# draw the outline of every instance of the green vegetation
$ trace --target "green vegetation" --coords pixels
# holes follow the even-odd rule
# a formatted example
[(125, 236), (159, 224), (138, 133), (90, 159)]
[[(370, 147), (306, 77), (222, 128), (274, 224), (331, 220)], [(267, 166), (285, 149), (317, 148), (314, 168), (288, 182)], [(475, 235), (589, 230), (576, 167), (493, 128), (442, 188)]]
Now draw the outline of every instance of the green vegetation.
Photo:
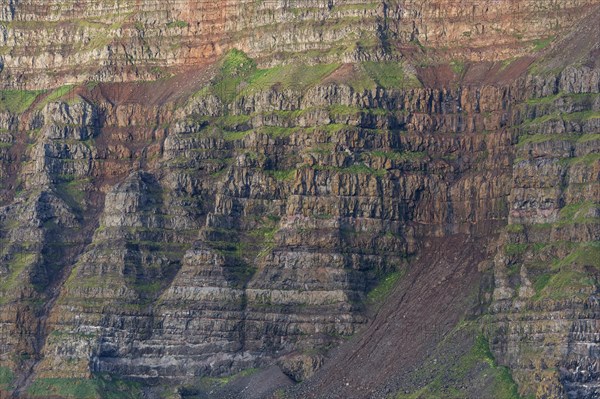
[(276, 138), (288, 137), (299, 130), (299, 128), (290, 128), (274, 126), (263, 126), (258, 129), (259, 132), (267, 134), (271, 137)]
[(421, 87), (421, 84), (414, 74), (410, 74), (404, 69), (403, 64), (395, 62), (364, 62), (362, 65), (368, 76), (380, 87), (388, 89), (401, 89), (417, 87)]
[(206, 389), (212, 389), (226, 385), (231, 382), (240, 378), (250, 376), (258, 372), (260, 370), (256, 368), (251, 368), (240, 371), (236, 374), (224, 377), (203, 377), (200, 381), (200, 387)]
[[(522, 128), (530, 128), (541, 125), (548, 122), (559, 121), (575, 122), (582, 123), (589, 120), (600, 118), (600, 111), (588, 111), (574, 112), (569, 114), (557, 113), (557, 112), (541, 116), (534, 119), (528, 120), (521, 125)], [(532, 136), (543, 136), (547, 137), (547, 140), (559, 138), (567, 135), (543, 135), (537, 134)], [(573, 140), (577, 140), (578, 136), (576, 135), (568, 135)], [(529, 100), (531, 101), (538, 101), (537, 100)]]
[(586, 165), (590, 166), (599, 161), (600, 159), (600, 153), (590, 153), (580, 157), (576, 157), (560, 159), (562, 164), (571, 165)]
[[(495, 360), (485, 336), (480, 332), (476, 322), (462, 322), (441, 342), (437, 349), (440, 350), (440, 363), (436, 354), (436, 362), (426, 364), (425, 369), (420, 371), (428, 380), (426, 385), (408, 394), (403, 392), (396, 395), (395, 399), (462, 399), (469, 396), (469, 385), (465, 386), (465, 380), (482, 387), (480, 388), (496, 399), (520, 399), (517, 386), (508, 368), (498, 365)], [(445, 359), (446, 353), (461, 336), (472, 337), (473, 341), (471, 348), (462, 354), (459, 358)]]
[(571, 298), (584, 298), (595, 289), (596, 284), (589, 270), (600, 270), (600, 243), (596, 242), (586, 242), (584, 243), (569, 243), (568, 247), (570, 251), (568, 255), (555, 260), (551, 265), (550, 269), (534, 278), (533, 284), (536, 294), (534, 300), (559, 300)]
[(289, 170), (266, 170), (265, 173), (273, 177), (278, 181), (289, 181), (293, 179), (295, 175), (295, 169), (291, 169)]
[(82, 206), (85, 196), (85, 185), (90, 184), (90, 179), (84, 179), (70, 180), (68, 179), (61, 182), (56, 185), (57, 193), (72, 209), (76, 210), (80, 210)]
[(561, 92), (554, 95), (547, 96), (543, 97), (531, 98), (526, 101), (526, 104), (531, 105), (549, 105), (554, 104), (555, 101), (559, 99), (564, 99), (576, 103), (593, 103), (594, 99), (600, 96), (596, 93), (569, 93)]
[(524, 226), (521, 224), (510, 224), (506, 226), (506, 230), (508, 233), (519, 234), (517, 233), (522, 233), (524, 230)]
[(562, 97), (561, 93), (555, 95), (543, 97), (533, 98), (528, 99), (525, 104), (532, 105), (543, 105), (552, 104), (558, 99)]
[[(19, 284), (22, 284), (22, 275), (25, 270), (36, 262), (37, 258), (36, 254), (24, 252), (21, 248), (20, 252), (14, 254), (12, 258), (8, 262), (9, 275), (7, 277), (0, 281), (0, 290), (5, 291), (9, 291)], [(6, 295), (0, 295), (0, 304), (3, 303), (9, 299)]]
[(553, 42), (555, 38), (554, 36), (549, 36), (549, 37), (541, 39), (535, 40), (533, 43), (533, 51), (541, 51)]
[(548, 273), (546, 273), (541, 275), (534, 279), (533, 283), (533, 287), (535, 292), (535, 296), (534, 299), (540, 298), (539, 297), (543, 289), (547, 286), (550, 280), (552, 275)]
[[(219, 71), (210, 88), (201, 90), (197, 95), (213, 94), (220, 98), (223, 103), (230, 103), (240, 95), (276, 88), (282, 90), (289, 89), (303, 91), (322, 82), (342, 65), (337, 63), (308, 65), (309, 64), (296, 63), (263, 69), (258, 68), (256, 62), (241, 51), (233, 49), (222, 59)], [(380, 87), (391, 89), (401, 89), (411, 87), (420, 87), (421, 85), (415, 75), (407, 72), (402, 63), (392, 62), (364, 62), (357, 66), (357, 71), (351, 72), (349, 76), (341, 76), (342, 82), (351, 86), (358, 91)]]
[(143, 394), (141, 388), (141, 383), (119, 379), (105, 375), (94, 380), (98, 388), (98, 390), (102, 399), (143, 399)]
[(600, 134), (598, 133), (586, 133), (588, 134), (584, 134), (577, 139), (577, 142), (580, 143), (585, 143), (591, 141), (596, 141), (596, 140), (600, 141)]
[(527, 249), (528, 248), (528, 244), (507, 244), (505, 247), (505, 254), (508, 256), (522, 255)]
[(600, 206), (590, 201), (586, 201), (584, 202), (574, 203), (567, 205), (560, 210), (559, 215), (559, 224), (561, 225), (575, 223), (584, 223), (592, 218), (588, 216), (592, 210)]
[(453, 71), (456, 75), (462, 75), (465, 69), (465, 62), (461, 60), (453, 60), (450, 62), (450, 66)]
[(38, 96), (43, 92), (39, 91), (11, 90), (0, 90), (0, 112), (8, 112), (16, 114), (22, 113), (29, 109)]
[(313, 165), (312, 168), (316, 170), (329, 171), (341, 173), (346, 174), (364, 174), (382, 177), (386, 175), (387, 171), (383, 169), (373, 169), (363, 164), (354, 164), (347, 167), (341, 167), (317, 165)]
[(521, 148), (528, 144), (536, 144), (545, 142), (550, 141), (561, 141), (559, 140), (576, 141), (578, 136), (572, 135), (567, 135), (559, 134), (555, 135), (535, 134), (529, 135), (522, 135), (519, 137), (519, 141), (516, 148)]
[(14, 374), (13, 372), (10, 368), (6, 367), (0, 367), (0, 391), (3, 390), (10, 390), (10, 388), (13, 382), (14, 378)]
[(256, 63), (241, 51), (234, 49), (227, 53), (221, 62), (219, 73), (215, 79), (213, 86), (210, 89), (223, 103), (230, 103), (239, 93), (241, 83), (252, 73), (256, 71)]
[(27, 393), (32, 397), (45, 397), (53, 395), (71, 399), (96, 399), (101, 398), (95, 381), (86, 379), (62, 378), (42, 378), (37, 380), (27, 389)]
[(42, 109), (48, 104), (57, 101), (64, 97), (72, 91), (75, 86), (73, 85), (66, 85), (58, 88), (52, 91), (43, 98), (36, 106), (37, 109)]
[(397, 271), (389, 274), (380, 280), (379, 284), (374, 288), (367, 293), (367, 302), (371, 304), (380, 304), (388, 297), (392, 290), (400, 279), (404, 274), (404, 271)]
[(239, 94), (260, 91), (276, 86), (286, 89), (292, 89), (303, 90), (319, 82), (326, 76), (338, 68), (340, 64), (330, 64), (308, 65), (296, 64), (276, 67), (268, 69), (258, 69), (255, 61), (251, 59), (243, 52), (235, 49), (227, 53), (221, 62), (220, 70), (210, 90), (225, 103), (231, 103)]
[(296, 64), (292, 65), (279, 66), (269, 69), (257, 70), (248, 80), (248, 85), (243, 92), (253, 92), (268, 89), (276, 85), (285, 88), (300, 90), (304, 90), (321, 82), (327, 76), (338, 68), (340, 64), (325, 64), (309, 65)]
[(188, 23), (184, 21), (178, 20), (174, 21), (172, 21), (167, 23), (167, 27), (170, 28), (184, 28), (188, 27)]
[(32, 397), (37, 397), (58, 396), (69, 399), (142, 399), (141, 383), (112, 378), (107, 375), (103, 375), (93, 379), (59, 378), (44, 378), (38, 379), (28, 388), (27, 393)]
[(549, 299), (553, 300), (574, 299), (578, 297), (582, 299), (588, 297), (595, 287), (594, 281), (586, 273), (570, 270), (562, 270), (548, 278), (545, 284), (536, 295), (535, 299), (540, 300), (544, 300)]
[(585, 242), (577, 245), (569, 255), (557, 261), (553, 266), (554, 269), (563, 269), (568, 267), (582, 270), (586, 267), (591, 267), (600, 270), (600, 242)]

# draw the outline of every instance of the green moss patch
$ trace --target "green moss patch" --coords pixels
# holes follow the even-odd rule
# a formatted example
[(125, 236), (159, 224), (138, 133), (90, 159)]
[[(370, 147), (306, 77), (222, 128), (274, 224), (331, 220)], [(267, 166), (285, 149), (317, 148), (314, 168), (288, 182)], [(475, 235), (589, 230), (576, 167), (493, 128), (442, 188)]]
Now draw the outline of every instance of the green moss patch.
[(37, 109), (41, 109), (50, 103), (55, 102), (63, 98), (67, 95), (72, 92), (75, 86), (73, 85), (65, 85), (53, 90), (46, 95), (36, 106)]
[(381, 279), (377, 286), (368, 292), (367, 297), (367, 302), (371, 304), (378, 304), (383, 302), (389, 295), (398, 282), (405, 273), (402, 271), (398, 271), (391, 273)]
[[(513, 379), (509, 369), (498, 365), (489, 347), (488, 339), (479, 331), (479, 327), (476, 321), (460, 323), (438, 346), (435, 350), (434, 357), (426, 361), (423, 368), (419, 370), (418, 380), (426, 380), (425, 384), (419, 382), (420, 388), (411, 391), (406, 389), (396, 395), (395, 399), (463, 399), (467, 397), (474, 397), (475, 393), (481, 397), (493, 397), (497, 399), (520, 399), (517, 386)], [(465, 345), (465, 340), (471, 340), (470, 345), (461, 350), (460, 348)]]
[(388, 89), (401, 89), (421, 87), (421, 83), (414, 74), (407, 72), (402, 63), (392, 62), (365, 62), (361, 64), (368, 76), (380, 87)]
[(15, 114), (19, 114), (24, 112), (29, 109), (38, 96), (43, 92), (39, 91), (11, 90), (0, 90), (0, 112), (9, 112)]
[(106, 374), (93, 379), (57, 378), (44, 378), (38, 379), (28, 388), (27, 393), (32, 397), (40, 397), (57, 396), (70, 399), (142, 399), (141, 383), (112, 378)]
[(260, 91), (277, 86), (284, 88), (299, 90), (304, 90), (319, 83), (326, 77), (338, 68), (341, 64), (325, 64), (309, 65), (296, 64), (292, 65), (279, 66), (269, 69), (265, 69), (257, 70), (248, 80), (248, 86), (243, 90), (246, 92)]
[(592, 209), (600, 206), (590, 201), (583, 202), (570, 204), (562, 208), (559, 213), (559, 224), (580, 223), (584, 223), (590, 219), (589, 214)]
[(27, 389), (27, 393), (32, 397), (47, 397), (53, 395), (65, 398), (86, 399), (99, 399), (101, 398), (96, 381), (85, 379), (59, 378), (42, 378), (37, 380)]
[(30, 253), (22, 253), (15, 253), (8, 262), (9, 275), (4, 279), (0, 281), (0, 304), (4, 303), (9, 300), (10, 295), (4, 293), (9, 293), (16, 287), (24, 283), (24, 279), (23, 276), (27, 269), (34, 265), (38, 258), (36, 254)]
[(556, 36), (550, 36), (545, 38), (544, 38), (533, 41), (533, 51), (540, 51), (544, 49), (550, 45), (554, 40)]
[(12, 370), (10, 368), (6, 367), (0, 367), (0, 391), (5, 390), (3, 391), (7, 391), (11, 389), (11, 386), (14, 380), (14, 374)]
[(174, 21), (172, 21), (167, 23), (167, 27), (170, 28), (181, 28), (179, 29), (186, 28), (188, 25), (188, 23), (184, 21), (178, 20)]
[(235, 374), (229, 376), (221, 377), (203, 377), (200, 381), (200, 387), (206, 390), (210, 390), (222, 387), (240, 378), (251, 376), (260, 370), (256, 368), (248, 368), (250, 369), (243, 370)]

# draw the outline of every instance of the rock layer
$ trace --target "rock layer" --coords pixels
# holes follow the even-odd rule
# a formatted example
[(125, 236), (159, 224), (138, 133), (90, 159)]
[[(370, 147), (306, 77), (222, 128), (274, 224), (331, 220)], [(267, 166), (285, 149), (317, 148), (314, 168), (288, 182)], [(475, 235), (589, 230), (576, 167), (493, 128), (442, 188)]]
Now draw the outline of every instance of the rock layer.
[[(178, 396), (206, 391), (206, 377), (225, 377), (251, 368), (278, 365), (281, 385), (309, 380), (291, 395), (382, 397), (414, 388), (399, 380), (398, 353), (377, 348), (378, 339), (389, 344), (397, 331), (379, 320), (388, 316), (406, 334), (425, 305), (406, 297), (422, 291), (440, 303), (458, 296), (446, 314), (431, 317), (448, 336), (463, 317), (480, 317), (498, 364), (508, 366), (523, 396), (591, 398), (598, 394), (598, 241), (600, 69), (598, 57), (597, 9), (544, 53), (500, 63), (494, 61), (524, 52), (514, 41), (539, 40), (553, 22), (568, 25), (594, 2), (567, 2), (550, 15), (540, 2), (494, 2), (485, 10), (474, 7), (466, 14), (454, 4), (301, 2), (296, 8), (283, 3), (92, 2), (80, 10), (61, 7), (62, 2), (19, 1), (4, 6), (2, 31), (8, 53), (0, 52), (7, 87), (46, 87), (68, 80), (128, 80), (149, 76), (153, 68), (192, 66), (198, 70), (151, 82), (75, 84), (45, 91), (5, 90), (0, 108), (0, 240), (0, 390), (19, 396), (53, 393), (68, 397), (68, 384), (92, 384), (92, 391), (121, 388), (115, 377), (142, 382), (151, 396), (166, 396), (156, 386), (176, 387)], [(394, 51), (412, 41), (438, 48), (441, 64), (430, 66), (395, 60)], [(444, 342), (439, 335), (427, 335), (410, 346), (416, 362), (426, 362), (428, 347)], [(457, 49), (442, 49), (450, 39), (470, 48), (464, 57), (483, 61), (444, 63)], [(93, 20), (112, 14), (115, 35), (96, 42), (104, 25)], [(356, 347), (327, 359), (328, 350), (356, 334)], [(480, 291), (476, 311), (468, 294), (493, 276), (493, 293)], [(29, 66), (24, 41), (38, 44), (38, 65)], [(292, 62), (293, 54), (319, 50), (311, 65)], [(386, 281), (400, 281), (377, 317), (371, 312), (384, 302)], [(64, 41), (63, 55), (44, 34), (46, 24)], [(367, 375), (362, 391), (337, 383), (359, 380)], [(230, 47), (240, 47), (271, 68), (257, 68), (256, 61)], [(412, 320), (406, 324), (394, 310), (397, 303)], [(356, 366), (332, 373), (337, 361)], [(263, 38), (271, 28), (282, 33), (270, 41)], [(384, 363), (381, 374), (361, 368)], [(491, 392), (464, 391), (464, 396), (482, 397)], [(326, 63), (344, 53), (346, 64)], [(372, 357), (367, 366), (359, 360), (367, 351)], [(488, 36), (500, 43), (486, 50)], [(219, 62), (199, 68), (224, 52)], [(358, 40), (346, 33), (365, 32)], [(75, 77), (73, 63), (83, 65)]]

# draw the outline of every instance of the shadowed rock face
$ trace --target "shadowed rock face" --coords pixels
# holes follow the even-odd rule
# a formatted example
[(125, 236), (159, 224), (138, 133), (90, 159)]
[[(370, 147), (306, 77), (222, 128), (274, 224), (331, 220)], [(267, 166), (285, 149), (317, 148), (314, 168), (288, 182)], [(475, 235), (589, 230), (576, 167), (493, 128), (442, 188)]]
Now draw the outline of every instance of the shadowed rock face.
[[(598, 8), (590, 1), (569, 1), (548, 9), (545, 2), (485, 2), (486, 7), (444, 2), (274, 2), (120, 1), (64, 2), (8, 1), (1, 8), (0, 61), (3, 87), (41, 90), (0, 90), (0, 395), (69, 397), (75, 385), (79, 396), (92, 397), (144, 390), (148, 397), (390, 397), (504, 397), (593, 398), (599, 394), (598, 307), (600, 160), (600, 84)], [(229, 385), (216, 378), (239, 374)]]

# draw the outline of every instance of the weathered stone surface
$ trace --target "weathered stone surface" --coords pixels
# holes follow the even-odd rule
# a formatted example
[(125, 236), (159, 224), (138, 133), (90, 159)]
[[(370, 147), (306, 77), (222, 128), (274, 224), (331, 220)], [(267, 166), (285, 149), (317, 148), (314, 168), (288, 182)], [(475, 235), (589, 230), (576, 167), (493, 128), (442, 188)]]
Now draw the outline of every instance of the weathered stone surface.
[[(278, 365), (277, 382), (307, 381), (299, 391), (318, 397), (344, 391), (344, 397), (385, 397), (410, 387), (398, 380), (398, 359), (424, 361), (428, 346), (440, 343), (425, 335), (401, 357), (392, 350), (393, 326), (373, 315), (372, 290), (390, 275), (406, 275), (382, 312), (398, 326), (429, 327), (401, 320), (393, 305), (403, 306), (414, 320), (428, 305), (412, 303), (404, 294), (422, 292), (441, 303), (459, 295), (448, 313), (435, 316), (448, 334), (464, 315), (480, 316), (498, 363), (510, 367), (521, 394), (545, 398), (592, 398), (598, 395), (598, 242), (600, 238), (600, 98), (598, 48), (595, 1), (541, 2), (491, 2), (484, 8), (460, 2), (298, 2), (155, 2), (149, 1), (41, 2), (9, 2), (0, 9), (0, 74), (5, 88), (49, 88), (72, 81), (75, 85), (45, 92), (17, 92), (32, 102), (3, 100), (0, 111), (0, 368), (14, 372), (11, 390), (21, 396), (38, 383), (112, 376), (172, 387), (181, 395), (206, 392), (202, 377), (226, 377), (248, 369)], [(328, 351), (355, 334), (363, 344), (356, 353), (372, 348), (367, 364), (344, 352), (333, 360), (350, 356), (354, 368), (331, 373)], [(584, 13), (587, 19), (542, 54), (498, 63), (532, 49), (556, 23), (567, 29)], [(393, 47), (411, 54), (417, 42), (433, 51), (440, 65), (419, 65), (421, 54), (396, 62)], [(487, 279), (493, 273), (493, 290), (481, 293), (480, 309), (470, 313), (466, 292)], [(271, 68), (257, 70), (254, 61), (233, 51), (218, 63), (213, 60), (236, 46)], [(385, 362), (384, 372), (367, 382), (369, 370)], [(347, 378), (364, 379), (361, 390), (354, 390)], [(131, 82), (163, 74), (164, 80)], [(460, 63), (446, 64), (462, 50)], [(372, 346), (379, 337), (390, 347)], [(155, 385), (147, 395), (162, 397)], [(225, 398), (235, 392), (218, 388)], [(78, 83), (96, 80), (122, 83)], [(572, 56), (567, 65), (560, 54)]]

